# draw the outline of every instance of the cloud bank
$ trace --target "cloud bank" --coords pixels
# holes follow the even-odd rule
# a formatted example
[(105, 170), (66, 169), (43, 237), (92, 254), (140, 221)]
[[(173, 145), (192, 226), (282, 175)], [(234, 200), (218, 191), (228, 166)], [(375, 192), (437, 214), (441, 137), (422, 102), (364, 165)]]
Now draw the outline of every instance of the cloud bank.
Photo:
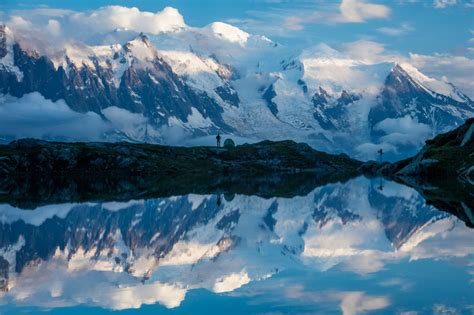
[(378, 149), (383, 149), (385, 153), (398, 155), (401, 147), (408, 148), (412, 148), (413, 153), (415, 153), (417, 148), (421, 147), (426, 139), (428, 139), (433, 136), (433, 131), (430, 126), (419, 122), (408, 115), (401, 118), (394, 119), (388, 118), (380, 122), (374, 126), (374, 130), (382, 132), (384, 135), (379, 138), (375, 144), (371, 142), (362, 144), (356, 147), (356, 151), (359, 158), (366, 159), (374, 159)]
[[(76, 112), (69, 108), (63, 100), (55, 102), (45, 99), (38, 91), (18, 98), (7, 95), (5, 96), (0, 95), (0, 141), (8, 141), (21, 138), (33, 138), (49, 140), (82, 141), (102, 141), (107, 140), (110, 133), (119, 132), (132, 140), (140, 140), (144, 135), (147, 120), (142, 114), (135, 114), (123, 109), (115, 107), (109, 107), (101, 111), (105, 119), (93, 112), (81, 113)], [(151, 127), (147, 127), (150, 136), (157, 136), (157, 131)]]
[(453, 6), (453, 5), (457, 4), (457, 0), (434, 0), (433, 3), (435, 8), (439, 9), (443, 9), (449, 6)]
[(339, 18), (336, 18), (336, 21), (347, 22), (359, 23), (364, 22), (370, 19), (379, 19), (388, 17), (390, 15), (390, 11), (389, 7), (384, 5), (371, 3), (361, 0), (343, 0), (340, 6), (340, 14)]
[(6, 21), (8, 25), (23, 37), (25, 44), (32, 40), (35, 46), (40, 46), (38, 39), (44, 40), (43, 45), (50, 45), (54, 48), (60, 48), (67, 43), (78, 41), (93, 45), (102, 44), (107, 37), (113, 35), (120, 36), (121, 34), (130, 37), (127, 40), (139, 33), (159, 34), (165, 32), (171, 32), (187, 27), (181, 14), (175, 8), (167, 7), (155, 13), (140, 10), (135, 7), (116, 6), (104, 6), (96, 10), (81, 12), (48, 8), (43, 8), (28, 10), (20, 10), (12, 12)]
[(331, 10), (327, 11), (317, 10), (312, 11), (308, 10), (287, 16), (284, 20), (284, 26), (290, 30), (301, 30), (305, 28), (305, 25), (312, 24), (326, 23), (330, 24), (347, 23), (363, 23), (373, 19), (384, 19), (389, 17), (391, 11), (389, 7), (385, 5), (371, 3), (363, 0), (343, 0), (336, 10)]
[(102, 120), (100, 116), (94, 113), (90, 112), (84, 114), (75, 112), (68, 107), (66, 103), (62, 100), (55, 102), (46, 99), (40, 94), (35, 92), (26, 95), (21, 98), (6, 96), (0, 97), (0, 136), (7, 139), (18, 138), (60, 139), (66, 139), (80, 141), (91, 141), (100, 140), (105, 132), (110, 131), (110, 125)]

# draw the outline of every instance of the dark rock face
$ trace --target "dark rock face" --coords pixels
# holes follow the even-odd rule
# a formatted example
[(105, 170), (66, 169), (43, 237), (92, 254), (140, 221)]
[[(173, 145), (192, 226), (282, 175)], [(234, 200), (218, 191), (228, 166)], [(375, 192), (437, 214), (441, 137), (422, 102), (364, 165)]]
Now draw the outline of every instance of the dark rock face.
[(315, 93), (312, 98), (313, 105), (316, 107), (321, 106), (328, 104), (328, 101), (330, 97), (328, 93), (321, 87), (319, 87), (319, 90), (315, 92)]
[(313, 96), (312, 101), (314, 108), (314, 112), (313, 116), (318, 122), (323, 129), (330, 130), (342, 130), (349, 127), (346, 117), (347, 117), (347, 106), (359, 100), (361, 97), (355, 94), (351, 94), (344, 90), (342, 91), (340, 96), (336, 99), (328, 94), (328, 92), (321, 87), (320, 87)]
[(308, 88), (306, 82), (300, 79), (297, 82), (297, 83), (301, 88), (304, 94), (305, 92), (305, 94), (308, 93)]
[(266, 102), (268, 107), (273, 114), (274, 115), (276, 116), (278, 113), (278, 108), (277, 104), (273, 101), (273, 98), (277, 96), (277, 95), (274, 89), (274, 85), (272, 83), (265, 91), (262, 96), (262, 97)]
[[(146, 116), (154, 126), (166, 125), (172, 116), (186, 124), (194, 108), (205, 118), (210, 118), (215, 125), (211, 130), (218, 130), (231, 131), (230, 127), (223, 121), (221, 114), (223, 110), (216, 101), (205, 93), (195, 91), (186, 84), (184, 80), (176, 75), (168, 64), (158, 56), (144, 68), (133, 57), (130, 65), (123, 74), (119, 86), (114, 83), (114, 73), (111, 66), (105, 67), (93, 59), (93, 66), (84, 64), (79, 68), (66, 57), (66, 69), (62, 65), (56, 68), (51, 60), (34, 52), (26, 51), (18, 44), (13, 44), (14, 62), (23, 74), (23, 79), (19, 81), (14, 73), (0, 69), (0, 93), (21, 97), (25, 94), (37, 91), (49, 100), (56, 101), (63, 98), (70, 108), (79, 112), (85, 112), (92, 111), (102, 115), (101, 110), (111, 106), (122, 108), (134, 113), (140, 113)], [(218, 94), (226, 101), (233, 105), (238, 107), (239, 99), (235, 92), (228, 86), (218, 90)], [(116, 53), (113, 58), (123, 64), (127, 63), (126, 57), (130, 52), (131, 47), (129, 42), (120, 53)], [(5, 52), (5, 37), (0, 30), (0, 53)], [(146, 37), (142, 35), (141, 39), (145, 45), (150, 45)]]
[(474, 110), (474, 103), (465, 95), (459, 92), (457, 93), (463, 102), (457, 101), (452, 98), (428, 91), (415, 82), (411, 78), (404, 69), (397, 65), (391, 72), (386, 79), (384, 88), (378, 100), (377, 106), (371, 109), (369, 116), (369, 122), (372, 127), (381, 121), (387, 118), (400, 118), (409, 115), (420, 122), (433, 127), (435, 132), (443, 132), (452, 127), (463, 123), (463, 118), (453, 114), (449, 106), (462, 110), (468, 111), (472, 113)]
[(230, 104), (236, 107), (238, 107), (240, 103), (240, 99), (237, 92), (228, 84), (225, 84), (227, 85), (216, 87), (215, 92), (219, 95), (221, 99)]
[(8, 291), (9, 271), (9, 262), (1, 256), (0, 257), (0, 292), (4, 292)]
[[(449, 214), (444, 212), (439, 211), (427, 204), (423, 198), (413, 199), (410, 205), (401, 198), (394, 196), (386, 196), (379, 190), (374, 187), (369, 193), (369, 199), (371, 206), (379, 210), (377, 214), (378, 218), (385, 228), (385, 233), (388, 240), (397, 248), (406, 243), (414, 233), (420, 229), (428, 222), (441, 219), (449, 216)], [(438, 208), (442, 210), (443, 208)]]
[(319, 198), (323, 198), (320, 196), (324, 196), (325, 200), (324, 206), (318, 207), (315, 208), (312, 214), (312, 217), (317, 224), (321, 227), (325, 226), (329, 222), (333, 219), (331, 216), (336, 216), (341, 219), (341, 221), (344, 225), (349, 222), (360, 221), (362, 218), (357, 214), (348, 209), (344, 203), (341, 199), (344, 195), (348, 194), (349, 192), (348, 188), (338, 190), (328, 187), (323, 187), (320, 192)]
[(7, 52), (7, 42), (6, 44), (7, 39), (6, 30), (6, 26), (4, 25), (0, 25), (0, 58), (4, 58), (6, 56)]
[(351, 94), (344, 90), (341, 92), (341, 96), (338, 98), (337, 103), (339, 106), (343, 106), (348, 105), (357, 101), (361, 99), (361, 96), (355, 95), (356, 94)]

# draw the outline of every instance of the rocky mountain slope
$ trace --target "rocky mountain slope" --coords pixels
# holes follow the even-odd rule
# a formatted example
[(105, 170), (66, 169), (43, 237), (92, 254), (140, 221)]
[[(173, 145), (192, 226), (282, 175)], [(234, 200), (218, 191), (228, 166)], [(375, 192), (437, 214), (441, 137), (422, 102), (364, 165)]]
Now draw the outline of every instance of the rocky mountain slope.
[[(64, 102), (73, 111), (98, 117), (106, 124), (95, 137), (104, 140), (126, 140), (164, 143), (203, 136), (219, 131), (253, 139), (293, 139), (310, 143), (313, 147), (332, 152), (346, 152), (365, 159), (373, 156), (377, 148), (383, 147), (391, 158), (413, 154), (426, 138), (455, 127), (474, 114), (474, 102), (451, 84), (425, 76), (409, 64), (390, 61), (377, 63), (354, 59), (322, 44), (297, 53), (262, 36), (252, 35), (228, 24), (217, 22), (202, 28), (195, 28), (180, 24), (152, 34), (140, 34), (120, 29), (101, 35), (92, 42), (70, 41), (58, 47), (45, 48), (38, 41), (28, 41), (28, 34), (23, 34), (7, 25), (0, 28), (0, 92), (12, 98), (2, 102), (13, 103), (35, 92), (41, 94), (43, 101)], [(0, 130), (0, 137), (8, 141), (22, 136), (27, 128)], [(49, 132), (43, 132), (38, 137), (63, 139), (59, 130), (54, 136)], [(76, 139), (87, 140), (78, 132)], [(21, 117), (16, 117), (16, 125), (21, 124)], [(53, 109), (48, 115), (58, 115)]]

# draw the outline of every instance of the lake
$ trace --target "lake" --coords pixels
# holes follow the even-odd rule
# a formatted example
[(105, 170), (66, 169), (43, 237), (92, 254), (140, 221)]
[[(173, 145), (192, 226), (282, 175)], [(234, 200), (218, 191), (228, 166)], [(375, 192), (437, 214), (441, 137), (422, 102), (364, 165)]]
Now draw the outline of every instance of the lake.
[(344, 182), (328, 183), (282, 196), (271, 189), (275, 195), (223, 193), (172, 195), (165, 197), (101, 202), (84, 200), (58, 204), (34, 203), (26, 207), (7, 202), (0, 205), (0, 314), (34, 314), (47, 312), (53, 314), (371, 314), (474, 314), (474, 231), (471, 227), (473, 209), (461, 201), (460, 206), (464, 216), (453, 215), (452, 207), (437, 209), (413, 188), (378, 178), (357, 177)]

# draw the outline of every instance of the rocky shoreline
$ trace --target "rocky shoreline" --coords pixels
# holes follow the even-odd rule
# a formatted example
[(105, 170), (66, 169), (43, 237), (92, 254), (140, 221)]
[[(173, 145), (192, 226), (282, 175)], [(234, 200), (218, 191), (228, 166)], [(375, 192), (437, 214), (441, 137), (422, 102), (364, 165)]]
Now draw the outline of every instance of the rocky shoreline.
[(266, 141), (249, 145), (243, 145), (232, 148), (196, 147), (189, 148), (144, 144), (118, 143), (60, 143), (27, 139), (12, 142), (8, 145), (0, 146), (0, 200), (24, 208), (33, 208), (41, 204), (98, 200), (108, 200), (158, 197), (194, 193), (250, 194), (262, 196), (293, 196), (307, 193), (316, 187), (330, 182), (344, 181), (359, 174), (358, 168), (363, 164), (344, 155), (332, 155), (317, 151), (304, 144), (300, 144), (290, 141), (274, 142)]
[(294, 173), (307, 171), (316, 173), (320, 175), (355, 171), (361, 166), (362, 162), (349, 158), (346, 154), (334, 155), (314, 150), (307, 144), (285, 141), (276, 142), (264, 141), (254, 144), (246, 144), (230, 148), (202, 147), (176, 147), (147, 144), (136, 144), (123, 142), (117, 143), (73, 143), (51, 142), (32, 139), (24, 139), (14, 141), (7, 145), (0, 145), (0, 175), (7, 176), (42, 174), (58, 174), (65, 175), (74, 173), (87, 174), (122, 172), (157, 176), (164, 175), (190, 174), (195, 173), (218, 174), (235, 172), (255, 174), (281, 172)]

